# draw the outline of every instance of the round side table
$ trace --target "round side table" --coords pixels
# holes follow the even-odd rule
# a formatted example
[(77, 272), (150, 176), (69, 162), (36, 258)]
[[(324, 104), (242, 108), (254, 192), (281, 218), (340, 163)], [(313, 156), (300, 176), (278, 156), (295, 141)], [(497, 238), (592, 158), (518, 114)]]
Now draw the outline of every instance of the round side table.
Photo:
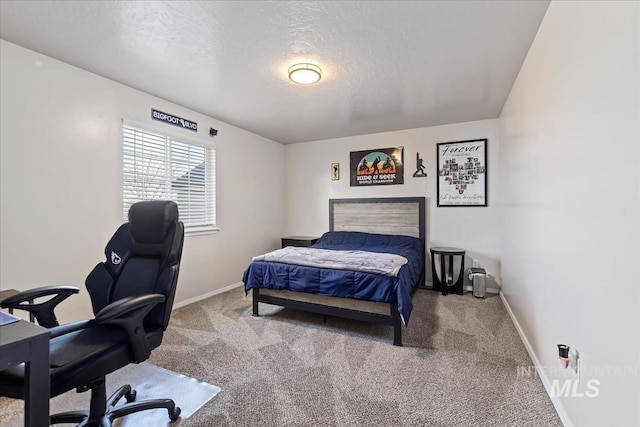
[[(441, 291), (444, 296), (449, 292), (461, 295), (463, 294), (464, 270), (464, 261), (466, 250), (452, 247), (435, 247), (430, 249), (431, 255), (432, 267), (433, 289), (437, 291)], [(460, 257), (460, 269), (457, 275), (456, 281), (454, 283), (454, 263), (455, 257)], [(439, 259), (439, 275), (436, 266), (436, 254)]]

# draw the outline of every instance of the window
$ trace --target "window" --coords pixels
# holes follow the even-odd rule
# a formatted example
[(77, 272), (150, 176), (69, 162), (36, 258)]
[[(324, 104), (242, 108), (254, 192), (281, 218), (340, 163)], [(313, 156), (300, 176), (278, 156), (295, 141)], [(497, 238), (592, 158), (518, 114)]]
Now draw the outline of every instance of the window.
[(139, 201), (161, 199), (174, 201), (178, 204), (180, 219), (185, 224), (185, 233), (196, 233), (216, 230), (215, 167), (215, 148), (214, 144), (195, 143), (182, 138), (176, 138), (143, 128), (125, 121), (123, 127), (123, 210), (125, 221), (131, 204)]

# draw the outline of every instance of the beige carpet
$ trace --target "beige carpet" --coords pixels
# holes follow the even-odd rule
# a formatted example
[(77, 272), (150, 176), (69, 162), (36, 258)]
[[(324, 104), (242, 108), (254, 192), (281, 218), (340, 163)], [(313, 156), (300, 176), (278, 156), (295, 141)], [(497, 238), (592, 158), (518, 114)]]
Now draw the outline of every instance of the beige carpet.
[[(149, 362), (198, 380), (220, 386), (222, 391), (189, 418), (180, 422), (180, 427), (223, 427), (227, 426), (268, 427), (316, 426), (320, 427), (387, 426), (428, 427), (461, 426), (562, 426), (539, 378), (518, 375), (518, 367), (530, 367), (532, 363), (499, 297), (491, 294), (485, 299), (475, 299), (471, 294), (442, 296), (437, 292), (421, 289), (414, 296), (414, 310), (408, 327), (403, 329), (404, 348), (392, 346), (392, 327), (329, 317), (325, 324), (322, 316), (261, 304), (261, 317), (252, 317), (251, 298), (238, 288), (174, 311), (162, 345), (153, 352)], [(174, 398), (185, 409), (183, 390), (152, 393)], [(167, 426), (165, 418), (157, 423), (141, 422), (138, 426)]]
[[(137, 401), (158, 398), (172, 398), (182, 410), (180, 418), (177, 422), (170, 424), (166, 409), (156, 409), (126, 416), (118, 420), (115, 425), (123, 427), (160, 426), (182, 426), (185, 421), (219, 392), (221, 388), (167, 370), (148, 363), (142, 363), (138, 365), (129, 365), (107, 376), (107, 396), (124, 384), (130, 384), (137, 392)], [(87, 410), (89, 406), (90, 392), (78, 393), (73, 390), (51, 399), (51, 414), (73, 410)], [(4, 398), (0, 398), (0, 427), (19, 427), (23, 425), (23, 401)]]
[(392, 346), (392, 327), (329, 317), (325, 324), (322, 316), (261, 304), (261, 317), (251, 317), (251, 299), (239, 288), (174, 311), (164, 342), (151, 356), (152, 363), (220, 386), (223, 391), (185, 423), (185, 427), (262, 426), (436, 426), (562, 426), (539, 378), (518, 376), (518, 367), (533, 365), (499, 297), (494, 294), (485, 299), (475, 299), (471, 294), (442, 296), (437, 292), (421, 289), (414, 296), (415, 307), (408, 327), (403, 329), (404, 348)]

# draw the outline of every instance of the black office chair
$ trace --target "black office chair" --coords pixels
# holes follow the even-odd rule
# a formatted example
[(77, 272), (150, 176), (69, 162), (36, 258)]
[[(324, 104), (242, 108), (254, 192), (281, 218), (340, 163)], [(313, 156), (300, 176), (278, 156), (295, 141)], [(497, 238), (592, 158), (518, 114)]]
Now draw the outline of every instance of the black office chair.
[[(32, 313), (41, 325), (51, 329), (50, 356), (51, 398), (74, 388), (79, 392), (91, 390), (90, 410), (61, 413), (50, 417), (52, 424), (79, 423), (83, 426), (110, 426), (114, 419), (139, 411), (161, 408), (167, 409), (170, 420), (178, 420), (180, 410), (171, 399), (163, 399), (135, 402), (136, 392), (128, 385), (123, 386), (107, 400), (105, 382), (106, 375), (129, 364), (142, 362), (150, 356), (151, 350), (159, 346), (168, 324), (174, 299), (184, 238), (184, 226), (178, 219), (178, 208), (174, 202), (160, 201), (148, 201), (134, 204), (129, 211), (129, 221), (118, 229), (105, 248), (106, 261), (98, 264), (86, 279), (86, 287), (90, 295), (95, 319), (59, 326), (53, 310), (57, 304), (79, 290), (72, 287), (46, 287), (24, 292), (3, 300), (0, 304), (2, 308), (25, 309)], [(24, 365), (0, 371), (0, 395), (15, 398), (24, 398)], [(56, 295), (45, 303), (29, 303), (37, 298)], [(128, 402), (115, 407), (123, 396)]]

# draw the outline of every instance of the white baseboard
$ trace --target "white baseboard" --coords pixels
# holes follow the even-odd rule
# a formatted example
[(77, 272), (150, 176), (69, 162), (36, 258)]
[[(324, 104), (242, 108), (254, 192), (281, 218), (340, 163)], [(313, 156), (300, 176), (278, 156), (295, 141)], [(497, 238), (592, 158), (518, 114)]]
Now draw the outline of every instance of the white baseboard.
[(518, 321), (510, 307), (503, 293), (500, 291), (500, 297), (520, 337), (523, 342), (528, 353), (531, 358), (535, 368), (551, 401), (555, 408), (561, 421), (565, 427), (574, 427), (562, 403), (557, 396), (551, 396), (550, 392), (551, 388), (551, 383), (545, 371), (536, 356), (536, 355)]
[[(488, 293), (496, 294), (500, 294), (500, 290), (499, 288), (495, 288), (487, 287), (485, 291)], [(464, 291), (472, 292), (473, 290), (472, 286), (468, 285), (467, 286), (463, 286)], [(425, 286), (432, 289), (433, 287), (433, 282), (429, 281), (425, 281)]]
[[(500, 289), (488, 287), (485, 288), (486, 293), (496, 294), (500, 294)], [(469, 292), (473, 292), (473, 287), (471, 286), (463, 286), (464, 290)]]
[(203, 300), (212, 296), (220, 294), (244, 285), (241, 281), (236, 283), (232, 284), (220, 289), (217, 289), (201, 295), (182, 301), (178, 303), (174, 303), (173, 308), (174, 309), (180, 308), (202, 300)]

